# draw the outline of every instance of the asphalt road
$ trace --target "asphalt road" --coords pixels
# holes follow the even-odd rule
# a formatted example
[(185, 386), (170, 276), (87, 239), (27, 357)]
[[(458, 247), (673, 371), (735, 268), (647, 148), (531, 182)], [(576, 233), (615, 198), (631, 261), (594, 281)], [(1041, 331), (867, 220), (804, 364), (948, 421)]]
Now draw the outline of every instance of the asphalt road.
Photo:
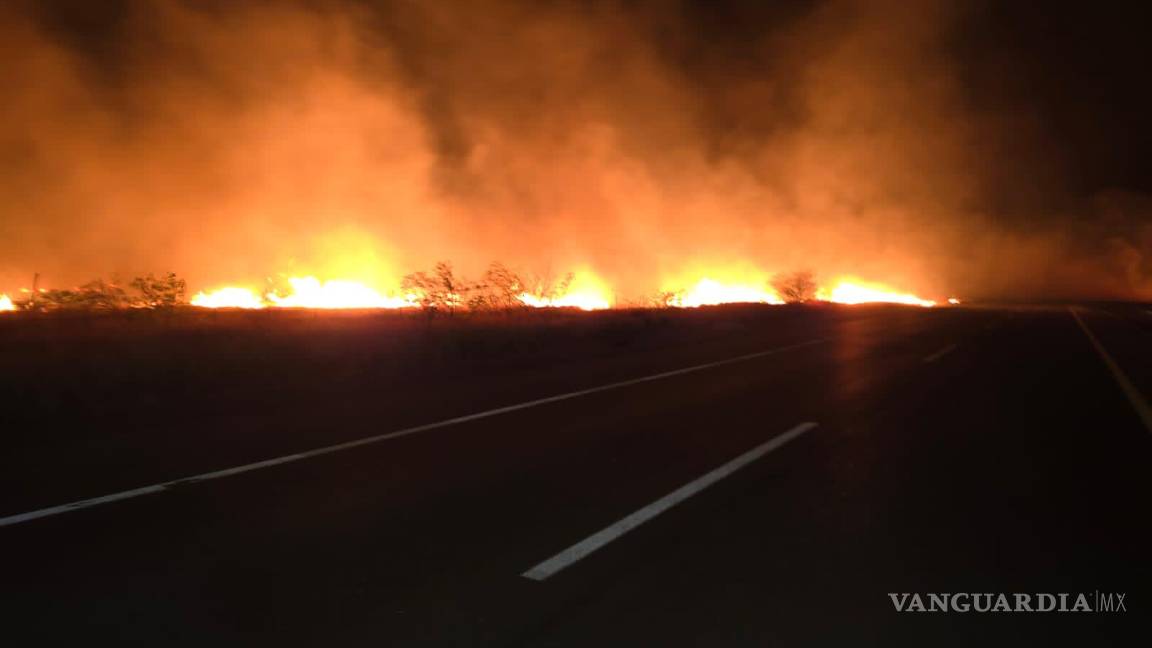
[[(545, 371), (490, 373), (469, 389), (446, 388), (432, 396), (390, 398), (391, 385), (380, 384), (368, 418), (362, 403), (289, 421), (255, 415), (246, 424), (273, 432), (198, 455), (182, 437), (187, 421), (156, 422), (153, 442), (121, 442), (112, 457), (91, 455), (87, 471), (83, 446), (29, 449), (5, 479), (0, 537), (0, 640), (4, 645), (637, 646), (1137, 644), (1152, 611), (1151, 433), (1138, 409), (1152, 397), (1152, 314), (1139, 305), (1091, 305), (1077, 310), (1095, 344), (1066, 307), (879, 309), (862, 316), (831, 313), (769, 331), (734, 325), (720, 340), (628, 355), (579, 359)], [(1125, 613), (900, 613), (888, 592), (1089, 593), (1125, 592)], [(561, 398), (126, 499), (14, 523), (13, 515), (553, 396)], [(816, 423), (540, 581), (523, 575), (563, 551), (807, 422)], [(293, 435), (272, 434), (295, 424)]]

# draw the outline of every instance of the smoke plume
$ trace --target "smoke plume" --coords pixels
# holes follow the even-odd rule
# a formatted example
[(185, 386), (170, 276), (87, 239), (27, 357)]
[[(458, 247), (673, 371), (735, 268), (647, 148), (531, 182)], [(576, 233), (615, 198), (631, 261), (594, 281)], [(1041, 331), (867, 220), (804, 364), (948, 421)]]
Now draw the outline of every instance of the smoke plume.
[(496, 260), (540, 273), (584, 269), (601, 277), (625, 298), (684, 284), (706, 275), (756, 276), (808, 267), (822, 277), (856, 275), (932, 296), (1136, 297), (1152, 295), (1150, 200), (1124, 191), (1085, 197), (1061, 195), (1065, 176), (1056, 139), (1024, 104), (987, 105), (973, 99), (960, 40), (974, 18), (963, 3), (830, 0), (763, 9), (716, 9), (680, 2), (209, 2), (144, 0), (107, 3), (30, 3), (0, 10), (0, 82), (7, 91), (0, 108), (0, 292), (30, 283), (33, 272), (60, 286), (95, 276), (176, 270), (195, 288), (249, 282), (280, 272), (362, 279), (393, 288), (404, 273), (446, 258), (471, 273)]

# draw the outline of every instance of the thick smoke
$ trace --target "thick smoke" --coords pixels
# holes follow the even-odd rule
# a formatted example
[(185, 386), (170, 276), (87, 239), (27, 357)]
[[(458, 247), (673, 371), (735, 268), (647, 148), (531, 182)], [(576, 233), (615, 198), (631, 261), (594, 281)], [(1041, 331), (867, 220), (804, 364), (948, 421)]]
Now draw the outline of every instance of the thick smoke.
[[(970, 17), (955, 4), (833, 0), (717, 17), (705, 7), (679, 3), (403, 2), (228, 3), (157, 0), (66, 11), (30, 4), (0, 11), (0, 80), (7, 98), (0, 106), (0, 292), (28, 284), (36, 271), (51, 285), (68, 285), (94, 276), (177, 270), (196, 289), (224, 283), (252, 283), (278, 271), (370, 280), (387, 288), (404, 273), (447, 258), (469, 273), (496, 259), (537, 273), (582, 268), (604, 277), (625, 299), (709, 276), (734, 279), (808, 267), (824, 277), (852, 274), (932, 296), (1146, 296), (1151, 295), (1149, 201), (1119, 192), (1084, 201), (1052, 199), (1063, 173), (1049, 135), (1019, 106), (989, 108), (971, 100), (954, 42)], [(1010, 168), (996, 147), (1008, 132), (1016, 143)]]

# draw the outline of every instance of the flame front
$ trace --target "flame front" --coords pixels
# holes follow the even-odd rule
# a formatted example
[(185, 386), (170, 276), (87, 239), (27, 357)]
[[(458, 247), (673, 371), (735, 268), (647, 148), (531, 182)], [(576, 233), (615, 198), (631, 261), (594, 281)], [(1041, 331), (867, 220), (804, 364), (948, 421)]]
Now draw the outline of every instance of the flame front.
[(732, 303), (754, 303), (777, 304), (783, 303), (776, 293), (769, 288), (748, 284), (725, 284), (710, 278), (702, 278), (689, 289), (681, 294), (677, 294), (669, 300), (668, 304), (672, 306), (685, 307), (694, 307)]
[(346, 280), (330, 280), (322, 282), (315, 277), (292, 278), (288, 280), (292, 290), (289, 294), (282, 296), (270, 291), (265, 297), (275, 306), (286, 307), (328, 309), (402, 308), (414, 306), (414, 302), (409, 298), (385, 296), (363, 283)]
[(611, 307), (609, 301), (601, 294), (597, 292), (571, 292), (555, 298), (543, 298), (527, 293), (521, 294), (518, 299), (526, 305), (535, 308), (558, 307), (571, 307), (587, 311), (607, 309)]
[(195, 306), (207, 308), (233, 308), (256, 309), (264, 308), (266, 304), (255, 292), (247, 288), (230, 286), (207, 292), (200, 292), (191, 299), (190, 303)]
[(332, 280), (322, 281), (315, 277), (292, 277), (287, 280), (290, 290), (283, 294), (271, 290), (262, 296), (250, 288), (235, 286), (226, 286), (211, 291), (198, 293), (190, 302), (194, 306), (209, 308), (231, 308), (258, 309), (268, 307), (329, 309), (368, 309), (413, 307), (417, 304), (409, 297), (386, 296), (363, 283), (349, 280)]
[(8, 295), (4, 294), (0, 294), (0, 312), (6, 312), (15, 311), (16, 309), (15, 305), (12, 300)]
[(556, 307), (576, 308), (586, 311), (601, 310), (611, 308), (611, 292), (605, 283), (592, 273), (585, 269), (573, 274), (572, 280), (562, 294), (546, 297), (526, 292), (521, 294), (517, 297), (524, 305), (537, 308)]
[(820, 290), (817, 294), (818, 299), (835, 303), (846, 304), (879, 303), (888, 303), (931, 307), (936, 305), (935, 301), (924, 299), (912, 294), (900, 292), (879, 284), (867, 284), (852, 279), (839, 281), (831, 291)]
[[(262, 292), (242, 285), (230, 285), (199, 292), (189, 300), (192, 306), (207, 308), (261, 309), (270, 308), (351, 309), (400, 309), (427, 306), (417, 292), (383, 292), (366, 283), (348, 279), (321, 279), (314, 276), (288, 277), (283, 287)], [(766, 274), (760, 271), (738, 271), (719, 269), (678, 284), (690, 288), (661, 291), (656, 303), (663, 306), (687, 308), (735, 303), (781, 304), (785, 303)], [(590, 270), (570, 274), (559, 290), (544, 288), (520, 293), (514, 298), (526, 306), (540, 308), (575, 308), (588, 311), (612, 308), (615, 300), (612, 286)], [(853, 277), (844, 277), (818, 288), (809, 280), (808, 297), (790, 297), (789, 300), (807, 301), (812, 300), (843, 304), (887, 303), (926, 307), (936, 306), (937, 302), (875, 282), (866, 282)], [(10, 297), (0, 293), (0, 311), (15, 311), (18, 307)], [(472, 303), (467, 295), (453, 295), (455, 308), (470, 308)], [(478, 285), (465, 290), (487, 290), (490, 286)], [(947, 304), (959, 304), (960, 300), (953, 297), (947, 300)], [(676, 282), (667, 282), (664, 286), (676, 286)]]

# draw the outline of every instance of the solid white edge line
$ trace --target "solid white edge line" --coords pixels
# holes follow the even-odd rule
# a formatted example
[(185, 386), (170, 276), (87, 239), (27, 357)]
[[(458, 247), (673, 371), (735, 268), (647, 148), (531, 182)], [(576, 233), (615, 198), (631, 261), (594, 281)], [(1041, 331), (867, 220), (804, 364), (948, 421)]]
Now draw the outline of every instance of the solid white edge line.
[(205, 473), (32, 511), (0, 517), (0, 527), (13, 525), (27, 521), (164, 491), (180, 486), (244, 473), (419, 433), (597, 393), (755, 359), (825, 342), (827, 337), (697, 365), (533, 400), (363, 438), (261, 461)]
[(936, 352), (922, 359), (924, 363), (931, 363), (941, 358), (956, 349), (958, 345), (954, 343), (948, 345)]
[(1149, 433), (1152, 433), (1152, 410), (1139, 391), (1089, 328), (1074, 308), (1068, 307), (1069, 311), (1111, 373)]
[(520, 575), (531, 580), (542, 581), (552, 576), (669, 509), (733, 473), (817, 426), (815, 422), (805, 422), (748, 451), (723, 465), (651, 503), (529, 569)]

